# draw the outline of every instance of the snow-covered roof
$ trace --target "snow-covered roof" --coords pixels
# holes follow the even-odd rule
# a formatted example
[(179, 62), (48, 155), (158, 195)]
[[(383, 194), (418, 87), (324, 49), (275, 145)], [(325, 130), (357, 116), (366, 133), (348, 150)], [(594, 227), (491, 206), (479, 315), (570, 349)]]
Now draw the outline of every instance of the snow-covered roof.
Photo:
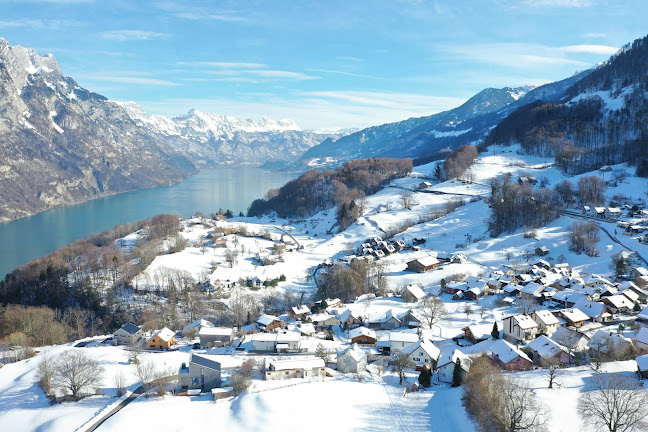
[(648, 345), (648, 328), (642, 328), (637, 334), (634, 339), (644, 344)]
[(183, 328), (182, 333), (185, 333), (192, 329), (193, 329), (199, 326), (204, 327), (212, 327), (213, 325), (212, 323), (208, 321), (203, 319), (200, 319), (188, 324)]
[(371, 337), (375, 339), (376, 337), (376, 332), (372, 329), (370, 329), (366, 327), (358, 327), (349, 331), (349, 338), (352, 339), (359, 336), (366, 336)]
[(415, 343), (403, 349), (401, 352), (407, 355), (412, 355), (416, 350), (421, 349), (433, 360), (438, 360), (440, 356), (440, 349), (433, 344), (432, 342), (425, 338), (421, 338)]
[(359, 362), (368, 355), (355, 343), (343, 350), (337, 352), (338, 358), (345, 356), (351, 357), (354, 361)]
[(545, 288), (544, 286), (534, 282), (530, 282), (525, 286), (521, 288), (520, 287), (520, 292), (531, 295), (536, 296), (538, 296)]
[(173, 331), (166, 327), (156, 331), (151, 337), (151, 339), (157, 336), (162, 340), (166, 342), (168, 342), (176, 335)]
[(438, 259), (434, 256), (430, 255), (431, 256), (428, 256), (410, 261), (411, 262), (417, 262), (421, 265), (425, 267), (431, 266), (439, 264), (439, 263)]
[(521, 329), (526, 330), (534, 328), (538, 326), (538, 324), (529, 316), (519, 314), (521, 315), (515, 315), (512, 317), (518, 324), (518, 325)]
[(270, 315), (266, 314), (262, 314), (256, 321), (256, 322), (261, 325), (266, 326), (279, 319), (275, 316)]
[(565, 327), (560, 326), (552, 336), (551, 339), (561, 344), (572, 346), (577, 344), (582, 340), (590, 340), (588, 336), (580, 332), (571, 330)]
[(298, 307), (295, 306), (291, 308), (291, 311), (296, 315), (306, 314), (310, 313), (310, 308), (306, 305), (302, 305)]
[(614, 333), (604, 329), (599, 329), (590, 339), (588, 346), (592, 349), (596, 349), (606, 353), (610, 345), (609, 341), (613, 343), (615, 347), (619, 347), (622, 349), (627, 346), (632, 344), (632, 341), (620, 334)]
[(523, 352), (515, 347), (515, 346), (504, 340), (500, 339), (491, 345), (489, 349), (493, 354), (497, 355), (500, 360), (504, 363), (508, 363), (518, 357), (521, 357), (531, 362), (531, 359)]
[(418, 341), (418, 336), (416, 333), (396, 332), (393, 332), (389, 333), (389, 341), (392, 342), (407, 342), (414, 343)]
[(560, 310), (561, 314), (568, 320), (572, 322), (586, 321), (590, 318), (583, 312), (579, 309), (571, 308), (567, 309), (564, 309)]
[(426, 297), (426, 295), (419, 285), (415, 284), (410, 284), (405, 287), (403, 291), (403, 295), (405, 292), (409, 292), (412, 296), (418, 300), (422, 299)]
[(593, 319), (599, 317), (605, 313), (605, 308), (606, 308), (605, 304), (598, 302), (594, 302), (586, 299), (582, 299), (575, 303), (574, 308), (578, 309), (587, 315), (588, 317)]
[(637, 318), (644, 319), (644, 320), (648, 320), (648, 307), (645, 307), (637, 316)]
[(545, 325), (551, 325), (558, 324), (559, 322), (557, 318), (548, 310), (536, 310), (534, 313), (537, 318)]
[(493, 327), (493, 324), (472, 324), (467, 327), (470, 331), (474, 338), (477, 340), (490, 338)]
[(303, 369), (324, 368), (325, 364), (323, 359), (316, 357), (300, 357), (302, 358), (288, 359), (281, 359), (273, 360), (268, 363), (268, 369), (277, 371), (282, 370), (299, 369)]
[(546, 336), (542, 335), (528, 343), (528, 346), (532, 349), (537, 352), (540, 357), (546, 358), (550, 358), (555, 356), (565, 349), (560, 345)]
[(463, 370), (467, 372), (470, 368), (471, 360), (467, 355), (460, 351), (456, 348), (450, 356), (447, 355), (443, 358), (439, 360), (438, 368), (451, 363), (455, 364), (459, 358), (461, 361), (461, 366)]
[(232, 328), (224, 327), (202, 327), (199, 331), (199, 336), (218, 336), (227, 337), (231, 336), (233, 332)]
[(614, 295), (612, 296), (606, 297), (606, 300), (611, 303), (614, 307), (618, 309), (621, 308), (629, 308), (629, 309), (633, 308), (634, 304), (625, 296), (621, 295)]
[(644, 371), (648, 370), (648, 354), (644, 355), (643, 355), (636, 357), (636, 361), (638, 366), (639, 371)]

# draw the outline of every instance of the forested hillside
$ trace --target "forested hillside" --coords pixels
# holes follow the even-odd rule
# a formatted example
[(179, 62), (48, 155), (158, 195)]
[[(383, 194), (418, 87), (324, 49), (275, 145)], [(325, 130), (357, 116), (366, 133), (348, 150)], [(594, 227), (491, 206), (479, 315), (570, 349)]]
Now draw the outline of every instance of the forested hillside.
[(544, 156), (555, 157), (558, 165), (565, 173), (576, 174), (597, 169), (601, 166), (626, 162), (639, 167), (638, 175), (646, 176), (648, 152), (648, 108), (646, 102), (648, 87), (648, 36), (627, 45), (605, 63), (567, 89), (561, 102), (551, 103), (538, 101), (519, 108), (496, 126), (484, 140), (485, 145), (519, 142), (526, 153)]

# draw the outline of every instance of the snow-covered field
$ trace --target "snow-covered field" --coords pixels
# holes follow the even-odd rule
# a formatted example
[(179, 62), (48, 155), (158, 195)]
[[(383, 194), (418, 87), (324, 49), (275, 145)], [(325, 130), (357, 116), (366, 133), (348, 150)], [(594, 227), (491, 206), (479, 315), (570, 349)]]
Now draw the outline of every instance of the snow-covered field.
[[(286, 277), (274, 290), (313, 293), (317, 287), (309, 276), (323, 261), (340, 259), (367, 240), (410, 222), (414, 225), (394, 236), (411, 244), (413, 237), (427, 240), (420, 251), (409, 250), (381, 259), (391, 290), (418, 282), (427, 292), (455, 274), (487, 275), (502, 264), (525, 263), (524, 254), (544, 245), (551, 251), (544, 259), (556, 263), (562, 258), (578, 271), (610, 275), (611, 257), (624, 248), (601, 232), (598, 258), (570, 252), (567, 229), (575, 219), (565, 215), (538, 229), (536, 238), (525, 238), (521, 230), (490, 239), (487, 223), (490, 208), (479, 198), (489, 195), (489, 179), (508, 172), (515, 176), (528, 173), (552, 186), (565, 179), (549, 159), (518, 155), (516, 146), (495, 148), (480, 157), (472, 169), (472, 182), (450, 181), (433, 185), (429, 194), (417, 191), (418, 184), (433, 173), (435, 163), (417, 167), (412, 175), (398, 180), (367, 199), (365, 213), (345, 231), (334, 234), (335, 211), (322, 212), (307, 220), (285, 220), (274, 218), (235, 218), (220, 224), (260, 234), (269, 232), (274, 240), (231, 234), (226, 236), (228, 246), (242, 251), (233, 267), (226, 260), (226, 248), (199, 247), (215, 227), (201, 224), (200, 219), (188, 220), (182, 234), (191, 246), (177, 253), (158, 256), (138, 279), (139, 289), (153, 288), (156, 273), (166, 268), (186, 271), (202, 283), (207, 278), (213, 283), (257, 277), (262, 280)], [(405, 396), (396, 376), (390, 371), (379, 377), (375, 366), (361, 380), (349, 375), (336, 375), (321, 382), (294, 380), (288, 388), (285, 382), (256, 382), (246, 394), (213, 403), (210, 397), (140, 397), (102, 425), (99, 431), (146, 430), (202, 430), (215, 427), (228, 431), (262, 431), (278, 429), (288, 431), (352, 431), (363, 430), (434, 431), (474, 431), (461, 404), (461, 390), (437, 383), (427, 390)], [(36, 383), (36, 372), (39, 356), (0, 368), (0, 431), (75, 431), (117, 401), (113, 377), (121, 370), (131, 388), (138, 384), (124, 348), (104, 346), (75, 348), (71, 345), (46, 348), (53, 356), (69, 349), (81, 349), (105, 367), (105, 377), (100, 396), (91, 396), (79, 402), (51, 405)], [(547, 389), (546, 371), (538, 370), (511, 374), (529, 387), (551, 413), (548, 431), (584, 430), (575, 410), (579, 394), (595, 372), (587, 366), (564, 369), (556, 389)], [(461, 329), (473, 323), (491, 324), (514, 312), (514, 308), (495, 306), (495, 295), (472, 303), (473, 314), (464, 313), (465, 302), (455, 302), (446, 294), (441, 296), (449, 313), (447, 320), (424, 333), (440, 348), (444, 358), (460, 347), (452, 338), (462, 333)], [(458, 252), (470, 257), (468, 262), (444, 265), (426, 273), (405, 272), (406, 263), (433, 251)], [(359, 313), (405, 312), (417, 306), (396, 297), (363, 300), (343, 306)], [(290, 233), (303, 248), (282, 253), (283, 261), (264, 267), (254, 261), (255, 254), (267, 252), (284, 233)], [(621, 165), (612, 168), (629, 171), (627, 179), (607, 191), (608, 198), (621, 193), (638, 202), (646, 201), (647, 181), (631, 176), (632, 168)], [(179, 351), (143, 354), (143, 359), (174, 370), (189, 359), (189, 346), (183, 346)], [(334, 341), (311, 338), (303, 340), (312, 352), (320, 342), (329, 350), (341, 349), (348, 342), (345, 333), (339, 330)], [(237, 367), (247, 357), (228, 353), (226, 349), (199, 350), (218, 357), (225, 367)], [(442, 218), (420, 223), (455, 198), (465, 198), (467, 203)], [(604, 364), (604, 372), (633, 374), (637, 368), (634, 361)], [(648, 247), (627, 236), (615, 236), (626, 246), (648, 257)], [(404, 208), (401, 197), (405, 190), (413, 190), (415, 202), (411, 209)], [(487, 350), (488, 341), (463, 349), (466, 354)], [(132, 234), (122, 240), (122, 247), (130, 249), (138, 237)], [(613, 234), (614, 223), (598, 222)], [(412, 372), (407, 379), (413, 383), (416, 377)], [(265, 289), (250, 294), (261, 296)], [(626, 329), (626, 337), (635, 335)]]

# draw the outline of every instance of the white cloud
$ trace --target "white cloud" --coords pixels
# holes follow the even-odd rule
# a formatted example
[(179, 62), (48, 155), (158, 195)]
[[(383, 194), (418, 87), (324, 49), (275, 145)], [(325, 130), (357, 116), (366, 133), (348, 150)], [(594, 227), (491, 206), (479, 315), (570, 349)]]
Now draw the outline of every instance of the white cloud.
[(582, 35), (585, 38), (605, 38), (608, 36), (607, 33), (586, 33)]
[(573, 45), (569, 46), (565, 46), (560, 48), (562, 51), (572, 53), (579, 53), (598, 54), (611, 55), (617, 52), (620, 48), (610, 46), (600, 45)]
[(189, 20), (209, 20), (233, 23), (247, 21), (247, 17), (242, 16), (234, 12), (220, 9), (216, 10), (212, 10), (211, 8), (200, 8), (189, 6), (185, 4), (172, 2), (164, 2), (156, 4), (158, 8), (165, 11), (178, 18)]
[(192, 62), (177, 62), (178, 65), (195, 66), (205, 66), (219, 68), (244, 69), (248, 68), (252, 69), (265, 68), (269, 65), (259, 63), (237, 62), (225, 62), (203, 61), (194, 61)]
[(366, 78), (376, 79), (376, 77), (367, 75), (353, 73), (349, 72), (332, 70), (322, 69), (307, 69), (307, 71), (323, 73), (337, 74), (341, 75), (357, 77)]
[(169, 37), (169, 34), (150, 31), (136, 30), (114, 30), (110, 31), (106, 31), (101, 33), (101, 38), (108, 40), (113, 40), (122, 42), (125, 41), (142, 40), (165, 39)]
[(592, 6), (593, 2), (592, 0), (527, 0), (523, 2), (527, 7), (542, 8), (581, 8), (588, 7)]
[(117, 72), (109, 75), (104, 74), (100, 74), (78, 75), (77, 78), (89, 81), (118, 83), (127, 84), (147, 85), (158, 86), (177, 86), (180, 84), (170, 81), (151, 77), (143, 76), (141, 75), (149, 75), (146, 73), (140, 73), (134, 72), (133, 75), (138, 75), (140, 76), (121, 75)]

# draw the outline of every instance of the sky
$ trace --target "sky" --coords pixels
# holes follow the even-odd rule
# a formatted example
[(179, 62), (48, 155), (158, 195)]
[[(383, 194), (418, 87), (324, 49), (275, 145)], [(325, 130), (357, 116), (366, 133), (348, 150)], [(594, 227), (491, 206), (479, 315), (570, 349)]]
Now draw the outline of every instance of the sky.
[(246, 118), (292, 119), (305, 129), (359, 128), (433, 114), (456, 107), (484, 88), (543, 84), (571, 76), (575, 71), (590, 68), (605, 60), (624, 44), (648, 34), (648, 3), (644, 0), (459, 0), (437, 1), (411, 0), (242, 0), (182, 1), (96, 0), (0, 0), (0, 35), (12, 44), (32, 48), (41, 54), (54, 53), (63, 72), (84, 87), (118, 101), (135, 101), (149, 113), (171, 116), (182, 115), (191, 109)]

